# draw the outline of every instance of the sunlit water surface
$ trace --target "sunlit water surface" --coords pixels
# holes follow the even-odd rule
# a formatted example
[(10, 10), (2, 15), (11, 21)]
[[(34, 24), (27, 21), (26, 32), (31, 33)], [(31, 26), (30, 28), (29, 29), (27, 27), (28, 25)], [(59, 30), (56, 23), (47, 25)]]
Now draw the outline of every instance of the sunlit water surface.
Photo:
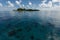
[(32, 12), (26, 11), (21, 12), (9, 11), (0, 11), (0, 40), (60, 40), (60, 12), (58, 11), (30, 11)]

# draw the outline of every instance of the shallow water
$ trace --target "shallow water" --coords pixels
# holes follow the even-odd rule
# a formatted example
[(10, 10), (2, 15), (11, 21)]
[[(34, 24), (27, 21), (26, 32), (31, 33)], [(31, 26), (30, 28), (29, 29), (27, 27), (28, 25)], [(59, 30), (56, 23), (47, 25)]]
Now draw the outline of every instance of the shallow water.
[(60, 40), (60, 21), (59, 16), (60, 18), (60, 12), (58, 11), (39, 11), (33, 12), (35, 11), (31, 12), (27, 12), (27, 11), (22, 12), (8, 11), (0, 11), (0, 40)]

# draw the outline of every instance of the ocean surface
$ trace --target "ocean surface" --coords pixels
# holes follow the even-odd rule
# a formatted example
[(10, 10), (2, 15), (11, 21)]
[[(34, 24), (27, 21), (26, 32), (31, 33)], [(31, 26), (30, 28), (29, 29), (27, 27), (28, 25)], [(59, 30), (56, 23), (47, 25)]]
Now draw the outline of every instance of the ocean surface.
[(0, 40), (60, 40), (60, 12), (58, 11), (24, 11), (20, 12), (14, 11), (0, 11)]

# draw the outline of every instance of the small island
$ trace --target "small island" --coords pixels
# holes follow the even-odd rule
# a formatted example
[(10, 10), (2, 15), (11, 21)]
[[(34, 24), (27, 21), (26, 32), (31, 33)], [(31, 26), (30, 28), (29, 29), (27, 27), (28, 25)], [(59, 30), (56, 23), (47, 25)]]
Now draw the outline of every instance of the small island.
[(23, 8), (19, 8), (15, 11), (41, 11), (37, 9), (27, 9)]

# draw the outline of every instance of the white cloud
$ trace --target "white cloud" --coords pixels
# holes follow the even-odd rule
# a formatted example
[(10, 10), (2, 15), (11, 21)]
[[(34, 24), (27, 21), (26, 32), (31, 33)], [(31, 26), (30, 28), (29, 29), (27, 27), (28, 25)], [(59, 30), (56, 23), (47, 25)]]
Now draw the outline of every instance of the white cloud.
[(46, 2), (48, 0), (44, 0), (41, 2)]
[(20, 0), (19, 1), (15, 1), (16, 4), (19, 5), (20, 5), (22, 1)]
[(52, 1), (47, 2), (49, 3), (44, 3), (48, 0), (44, 0), (44, 2), (43, 0), (41, 4), (39, 4), (39, 7), (52, 7), (52, 3), (53, 5)]
[(60, 2), (60, 0), (52, 0), (52, 2)]
[(19, 1), (15, 1), (17, 5), (20, 5), (20, 2)]
[(32, 8), (32, 2), (29, 1), (27, 7), (28, 8)]
[(7, 1), (8, 5), (8, 7), (14, 7), (14, 4), (9, 1)]
[(21, 4), (22, 1), (20, 0), (19, 1), (15, 1), (15, 2), (19, 7), (23, 6)]
[(3, 6), (1, 2), (0, 5), (1, 8)]
[(49, 1), (48, 3), (48, 7), (52, 7), (52, 1)]
[(47, 7), (47, 4), (45, 2), (47, 1), (42, 1), (42, 3), (38, 5), (41, 7)]
[(31, 1), (30, 3), (29, 1), (29, 5), (32, 5)]

